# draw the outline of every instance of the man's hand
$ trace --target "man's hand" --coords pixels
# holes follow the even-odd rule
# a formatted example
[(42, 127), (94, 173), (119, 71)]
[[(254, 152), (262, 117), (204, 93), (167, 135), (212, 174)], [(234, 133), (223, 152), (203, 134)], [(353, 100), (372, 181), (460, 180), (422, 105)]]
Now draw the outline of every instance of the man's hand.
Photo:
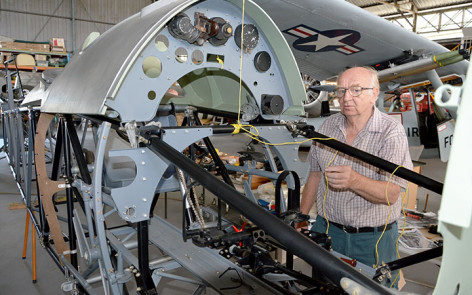
[(329, 186), (336, 189), (351, 189), (355, 183), (358, 175), (350, 166), (333, 166), (326, 168), (326, 173), (328, 181)]
[(346, 190), (348, 189), (359, 195), (368, 201), (377, 204), (394, 204), (399, 198), (401, 189), (399, 185), (392, 183), (389, 184), (388, 189), (388, 198), (386, 198), (385, 193), (387, 181), (375, 180), (366, 177), (356, 172), (349, 166), (334, 166), (325, 168), (329, 186), (334, 189)]

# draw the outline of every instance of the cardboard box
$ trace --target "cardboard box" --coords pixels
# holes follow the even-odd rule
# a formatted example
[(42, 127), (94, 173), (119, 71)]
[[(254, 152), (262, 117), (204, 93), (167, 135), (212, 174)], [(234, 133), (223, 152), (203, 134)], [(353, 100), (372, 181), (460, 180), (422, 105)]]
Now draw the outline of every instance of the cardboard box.
[(34, 44), (35, 51), (49, 51), (50, 49), (50, 45), (48, 44)]
[(43, 51), (44, 50), (45, 51), (49, 51), (50, 49), (50, 45), (48, 44), (40, 44), (40, 45)]
[[(417, 210), (417, 199), (418, 185), (415, 184), (411, 182), (408, 182), (408, 194), (403, 201), (404, 201), (404, 205), (405, 209)], [(421, 174), (421, 166), (414, 166), (413, 171), (419, 174)]]
[(0, 41), (0, 48), (13, 49), (14, 45), (15, 42), (5, 41)]
[(16, 48), (15, 43), (17, 42), (0, 42), (0, 44), (1, 48), (10, 49), (16, 49), (15, 46)]
[(21, 50), (33, 50), (31, 46), (27, 43), (19, 42), (14, 42), (14, 49)]
[(16, 42), (0, 41), (0, 48), (7, 49), (19, 50), (34, 51), (49, 51), (49, 44), (28, 43), (22, 42)]
[(47, 61), (47, 55), (41, 54), (35, 54), (35, 60), (38, 61)]
[(51, 47), (50, 51), (53, 52), (66, 52), (66, 49), (64, 47), (52, 46)]
[(49, 66), (49, 62), (48, 61), (38, 60), (36, 62), (36, 66), (41, 67), (47, 67)]
[(63, 38), (51, 38), (50, 41), (51, 48), (52, 46), (65, 48), (65, 43)]

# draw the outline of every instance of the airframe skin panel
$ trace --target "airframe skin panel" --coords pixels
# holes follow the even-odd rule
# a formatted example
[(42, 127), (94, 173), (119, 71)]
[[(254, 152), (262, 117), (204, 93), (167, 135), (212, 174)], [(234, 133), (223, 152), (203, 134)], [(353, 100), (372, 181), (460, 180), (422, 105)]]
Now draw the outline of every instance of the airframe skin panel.
[[(253, 0), (265, 10), (278, 26), (282, 32), (297, 26), (307, 26), (321, 32), (333, 30), (351, 30), (360, 34), (360, 38), (354, 45), (365, 50), (356, 53), (347, 55), (335, 50), (309, 53), (295, 49), (293, 51), (301, 71), (319, 80), (323, 80), (335, 76), (346, 67), (369, 65), (401, 56), (404, 51), (412, 51), (418, 55), (431, 56), (449, 51), (448, 49), (434, 42), (401, 27), (354, 5), (350, 5), (343, 0), (259, 0)], [(463, 61), (437, 70), (440, 76), (452, 73), (464, 76), (469, 62)], [(424, 73), (402, 79), (404, 84), (410, 84), (416, 81), (422, 81), (427, 79)], [(291, 47), (300, 38), (289, 34), (284, 34)]]
[[(188, 103), (220, 110), (238, 112), (239, 84), (241, 53), (232, 36), (223, 46), (215, 46), (206, 41), (201, 47), (173, 37), (165, 26), (172, 17), (180, 12), (186, 13), (193, 22), (195, 12), (204, 13), (207, 18), (221, 17), (230, 23), (234, 31), (241, 22), (241, 9), (236, 3), (208, 0), (206, 1), (180, 1), (177, 6), (173, 3), (147, 8), (147, 12), (135, 15), (113, 28), (111, 32), (107, 32), (68, 65), (65, 72), (53, 83), (47, 100), (41, 111), (50, 112), (95, 114), (103, 114), (106, 109), (112, 109), (119, 113), (121, 121), (147, 121), (153, 118), (160, 103), (169, 103), (161, 100), (170, 86), (189, 73), (196, 74), (200, 71), (211, 74), (186, 84), (188, 97), (172, 99), (174, 103)], [(259, 30), (259, 43), (253, 50), (245, 50), (243, 56), (242, 82), (244, 86), (241, 98), (242, 103), (247, 102), (247, 94), (253, 97), (260, 108), (262, 94), (280, 95), (284, 102), (283, 112), (290, 108), (290, 114), (303, 114), (301, 102), (305, 97), (304, 90), (294, 58), (287, 43), (275, 25), (257, 5), (247, 1), (244, 24), (254, 24)], [(162, 73), (157, 77), (148, 77), (143, 70), (143, 61), (150, 56), (157, 57), (162, 65)], [(254, 65), (254, 56), (261, 51), (267, 51), (273, 60), (268, 72), (258, 72)], [(156, 48), (155, 41), (157, 36), (164, 36), (170, 41), (167, 50), (161, 51)], [(197, 50), (201, 52), (204, 58), (201, 64), (193, 64), (191, 56)], [(177, 49), (186, 51), (188, 58), (182, 62), (176, 59)], [(223, 64), (207, 61), (208, 54), (224, 58)], [(194, 91), (203, 87), (197, 84), (203, 82), (210, 86), (207, 91)], [(276, 120), (277, 116), (262, 113), (263, 118)], [(124, 61), (119, 65), (110, 61), (109, 55), (113, 61)], [(111, 48), (121, 47), (116, 54)], [(225, 74), (217, 73), (220, 71), (230, 72)], [(120, 47), (120, 41), (124, 42), (124, 46)], [(132, 42), (125, 39), (132, 37)], [(54, 88), (55, 84), (63, 85)], [(250, 15), (256, 15), (257, 20)], [(69, 83), (63, 83), (67, 79)]]
[(106, 99), (112, 91), (112, 86), (116, 85), (127, 68), (144, 45), (148, 34), (158, 30), (177, 13), (197, 0), (161, 0), (145, 8), (140, 12), (124, 20), (103, 34), (88, 47), (74, 56), (61, 75), (56, 78), (50, 87), (46, 95), (47, 99), (42, 107), (42, 112), (61, 113), (100, 114), (104, 111), (103, 107)]

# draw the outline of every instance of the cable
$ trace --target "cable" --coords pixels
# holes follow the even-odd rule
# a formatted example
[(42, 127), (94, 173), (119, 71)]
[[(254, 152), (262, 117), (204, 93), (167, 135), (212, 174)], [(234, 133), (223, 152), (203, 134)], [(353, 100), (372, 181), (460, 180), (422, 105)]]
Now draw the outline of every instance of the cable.
[[(260, 132), (254, 126), (250, 125), (242, 125), (240, 122), (241, 108), (242, 86), (242, 70), (244, 51), (244, 27), (245, 5), (245, 0), (243, 0), (242, 7), (241, 30), (241, 43), (240, 47), (241, 51), (240, 58), (239, 86), (238, 101), (238, 109), (237, 124), (231, 124), (236, 129), (233, 131), (233, 135), (239, 133), (241, 129), (247, 133), (254, 136), (247, 135), (252, 139), (264, 144), (273, 146), (277, 145), (300, 144), (312, 140), (312, 139), (308, 139), (300, 142), (290, 142), (275, 144), (267, 143), (262, 141), (257, 138)], [(251, 127), (257, 131), (257, 135), (248, 130), (243, 127)], [(318, 138), (312, 138), (314, 139), (327, 140), (334, 138), (328, 138), (324, 139)]]
[[(182, 188), (181, 188), (184, 199), (187, 198), (188, 203), (190, 207), (202, 229), (206, 228), (206, 225), (203, 217), (199, 208), (197, 212), (196, 204), (195, 206), (194, 202), (195, 201), (191, 199), (191, 192), (192, 188), (188, 190), (183, 172), (181, 169), (177, 169), (177, 174), (180, 181), (182, 185)], [(198, 202), (196, 199), (196, 203), (198, 204)]]
[[(406, 225), (406, 214), (404, 208), (404, 202), (407, 195), (408, 195), (409, 184), (408, 182), (406, 190), (402, 197), (402, 211), (404, 218), (404, 220), (401, 233), (397, 239), (396, 244), (397, 257), (400, 258), (399, 249), (399, 241), (403, 234), (404, 234)], [(398, 274), (397, 272), (397, 275), (390, 286), (391, 289), (399, 277), (400, 274), (402, 270), (399, 270)]]
[(240, 60), (239, 87), (238, 107), (238, 118), (237, 121), (239, 126), (240, 124), (241, 102), (242, 86), (242, 72), (243, 58), (243, 54), (244, 32), (244, 25), (245, 5), (245, 0), (243, 0), (242, 11), (241, 31), (241, 37), (240, 35), (241, 41), (241, 45), (240, 47), (241, 51)]
[[(231, 124), (236, 129), (232, 134), (237, 134), (242, 130), (246, 132), (248, 137), (261, 143), (272, 146), (276, 146), (294, 144), (301, 144), (308, 141), (313, 140), (337, 140), (334, 138), (310, 138), (300, 142), (294, 142), (272, 143), (268, 143), (261, 140), (255, 137), (259, 137), (259, 132), (255, 126), (249, 125), (243, 125), (239, 124)], [(385, 194), (389, 208), (389, 213), (383, 230), (381, 235), (378, 240), (375, 247), (376, 257), (376, 265), (373, 267), (377, 267), (379, 263), (378, 245), (384, 234), (388, 225), (392, 211), (388, 196), (388, 187), (392, 177), (399, 168), (404, 168), (399, 164), (391, 174), (386, 185)], [(325, 203), (329, 186), (327, 174), (325, 170), (326, 189), (323, 200), (323, 214), (327, 224), (326, 234), (328, 234), (329, 228), (329, 222), (325, 212)], [(331, 163), (332, 163), (337, 155), (338, 151), (337, 150), (335, 154), (326, 167), (327, 169)], [(256, 130), (257, 134), (254, 133), (244, 128), (245, 127), (251, 127)], [(399, 256), (398, 249), (398, 241), (401, 236), (397, 240), (397, 253)], [(403, 208), (403, 197), (402, 199), (402, 210)], [(408, 191), (408, 185), (407, 188)]]
[(339, 151), (336, 151), (335, 155), (333, 157), (330, 162), (329, 162), (325, 168), (325, 172), (326, 188), (323, 200), (322, 209), (324, 217), (327, 223), (326, 235), (327, 233), (328, 235), (329, 227), (329, 221), (326, 215), (325, 210), (325, 203), (327, 195), (327, 193), (329, 189), (329, 187), (327, 175), (326, 168), (328, 168), (334, 160), (337, 155)]
[(375, 246), (376, 258), (376, 265), (373, 267), (377, 269), (379, 262), (378, 245), (384, 234), (388, 225), (389, 220), (391, 215), (392, 210), (391, 205), (389, 201), (388, 194), (388, 187), (393, 175), (399, 168), (404, 167), (400, 165), (391, 173), (391, 174), (388, 180), (385, 190), (385, 194), (389, 208), (389, 213), (383, 230), (381, 235), (378, 240)]
[[(291, 142), (275, 143), (271, 143), (265, 142), (257, 138), (259, 136), (259, 132), (257, 128), (255, 126), (251, 125), (235, 124), (230, 124), (236, 129), (231, 133), (234, 134), (238, 134), (241, 130), (245, 132), (248, 137), (261, 143), (264, 144), (271, 146), (289, 145), (294, 144), (298, 145), (306, 142), (312, 140), (338, 140), (336, 139), (331, 137), (327, 138), (309, 138), (305, 140), (297, 142)], [(243, 127), (250, 127), (255, 129), (257, 133), (254, 133)]]

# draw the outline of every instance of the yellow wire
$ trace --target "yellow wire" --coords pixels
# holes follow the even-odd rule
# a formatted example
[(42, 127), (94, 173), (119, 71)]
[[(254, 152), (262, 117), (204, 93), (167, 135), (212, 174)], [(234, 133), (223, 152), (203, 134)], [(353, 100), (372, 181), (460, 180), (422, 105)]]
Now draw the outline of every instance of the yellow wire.
[[(334, 138), (311, 138), (298, 142), (270, 143), (265, 142), (255, 137), (259, 135), (258, 129), (254, 126), (250, 125), (243, 125), (239, 124), (239, 115), (238, 117), (238, 124), (232, 124), (232, 126), (236, 128), (233, 134), (239, 133), (241, 130), (245, 131), (247, 136), (263, 144), (274, 146), (286, 145), (293, 144), (301, 144), (308, 141), (313, 140), (337, 140)], [(376, 264), (374, 268), (378, 267), (379, 262), (378, 245), (384, 234), (388, 225), (389, 220), (391, 215), (391, 205), (389, 201), (388, 194), (388, 187), (392, 177), (397, 170), (402, 167), (401, 165), (396, 167), (394, 171), (391, 174), (386, 185), (385, 194), (389, 208), (389, 213), (383, 230), (381, 235), (378, 240), (375, 247), (376, 257)], [(323, 204), (322, 208), (324, 217), (327, 223), (326, 235), (328, 234), (329, 228), (329, 222), (325, 212), (325, 203), (329, 186), (327, 174), (325, 170), (326, 189), (323, 200)], [(400, 257), (398, 248), (398, 244), (399, 240), (403, 234), (405, 228), (405, 224), (404, 222), (402, 232), (397, 240), (396, 245), (397, 256)], [(405, 195), (408, 193), (408, 185), (405, 193), (402, 198), (402, 211), (405, 216), (404, 207), (404, 203), (403, 205)], [(338, 153), (337, 150), (335, 154), (326, 167), (327, 168), (331, 165)], [(257, 134), (254, 133), (244, 128), (245, 127), (251, 127), (256, 130)], [(395, 283), (399, 276), (400, 272), (399, 272), (390, 287)]]
[(311, 140), (337, 140), (334, 138), (319, 138), (315, 137), (313, 138), (309, 138), (305, 140), (297, 142), (292, 142), (274, 143), (270, 143), (262, 141), (255, 137), (249, 135), (247, 136), (263, 144), (265, 144), (271, 146), (291, 145), (297, 144), (301, 144)]
[(397, 170), (401, 167), (403, 167), (400, 165), (396, 167), (396, 168), (391, 174), (388, 180), (385, 190), (385, 194), (389, 208), (389, 213), (383, 230), (381, 235), (378, 240), (375, 246), (376, 258), (376, 265), (373, 267), (375, 268), (378, 266), (379, 262), (378, 245), (384, 234), (388, 225), (389, 220), (391, 215), (392, 210), (391, 209), (391, 205), (389, 201), (388, 194), (388, 187), (392, 177)]
[[(296, 142), (271, 143), (265, 142), (257, 138), (259, 136), (259, 132), (257, 128), (255, 126), (251, 125), (245, 125), (241, 124), (237, 123), (239, 124), (231, 124), (235, 129), (232, 133), (232, 134), (236, 134), (240, 132), (241, 130), (247, 133), (246, 135), (250, 138), (264, 144), (271, 146), (289, 145), (294, 144), (301, 144), (308, 141), (313, 140), (337, 140), (334, 138), (319, 138), (315, 137), (313, 138), (309, 138), (305, 140)], [(255, 129), (256, 133), (252, 132), (244, 127), (248, 127), (253, 128)]]
[[(406, 223), (406, 214), (404, 208), (404, 204), (406, 196), (408, 195), (409, 183), (407, 185), (406, 192), (403, 194), (402, 199), (402, 211), (404, 218), (404, 220), (401, 234), (399, 236), (397, 239), (396, 243), (396, 247), (397, 257), (400, 258), (399, 249), (399, 241), (403, 234), (404, 234)], [(400, 269), (394, 280), (390, 286), (391, 289), (399, 277), (401, 271)]]
[(216, 60), (217, 58), (218, 63), (222, 64), (221, 65), (221, 68), (219, 69), (223, 69), (224, 61), (221, 59), (220, 58), (217, 54)]
[[(271, 143), (265, 142), (257, 138), (259, 136), (259, 132), (257, 128), (251, 125), (242, 125), (238, 123), (239, 124), (232, 124), (232, 125), (235, 129), (235, 131), (233, 131), (233, 134), (239, 133), (241, 129), (247, 133), (246, 135), (252, 139), (264, 144), (271, 146), (277, 146), (293, 144), (301, 144), (308, 141), (313, 140), (337, 140), (334, 138), (315, 138), (317, 137), (307, 139), (299, 142), (293, 142), (275, 143)], [(326, 222), (327, 220), (327, 225), (326, 234), (328, 233), (329, 227), (329, 222), (327, 216), (326, 218), (325, 209), (325, 202), (328, 190), (328, 183), (327, 174), (325, 170), (325, 177), (327, 186), (324, 197), (323, 204), (323, 212)], [(255, 129), (257, 133), (258, 134), (256, 134), (245, 128), (243, 127), (251, 127)], [(338, 151), (337, 150), (334, 156), (331, 160), (326, 167), (327, 168), (334, 160), (338, 153)], [(239, 121), (239, 116), (238, 119)]]
[[(325, 172), (326, 188), (323, 200), (322, 209), (324, 217), (327, 223), (326, 235), (327, 233), (328, 235), (329, 227), (329, 221), (326, 215), (325, 210), (325, 203), (329, 187), (327, 175), (326, 169)], [(329, 162), (325, 168), (325, 169), (329, 167), (334, 160), (338, 153), (338, 151), (337, 150), (335, 154), (333, 157), (330, 162)]]
[(242, 84), (242, 75), (243, 55), (243, 40), (244, 34), (243, 36), (244, 29), (244, 25), (245, 5), (245, 0), (243, 0), (242, 12), (241, 31), (241, 46), (240, 65), (240, 69), (239, 78), (240, 76), (239, 83), (239, 88), (238, 107), (238, 115), (237, 122), (239, 126), (240, 124), (240, 120), (241, 104)]

